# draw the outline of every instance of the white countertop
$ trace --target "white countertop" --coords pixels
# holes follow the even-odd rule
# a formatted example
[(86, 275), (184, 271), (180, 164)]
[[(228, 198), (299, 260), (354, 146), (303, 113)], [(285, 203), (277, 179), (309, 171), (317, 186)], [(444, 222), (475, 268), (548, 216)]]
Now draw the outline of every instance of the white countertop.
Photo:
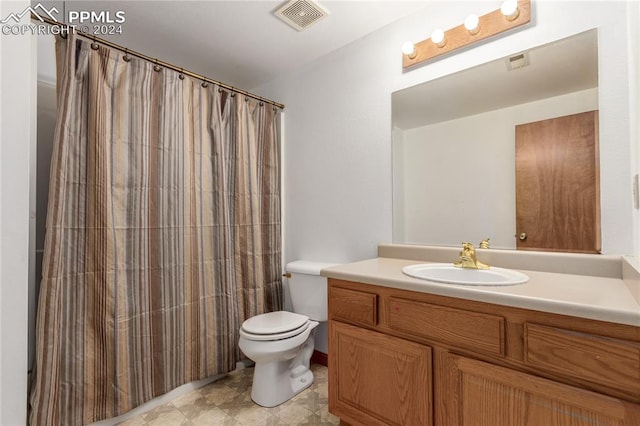
[(520, 270), (531, 278), (527, 283), (513, 286), (475, 286), (443, 284), (410, 277), (402, 273), (402, 267), (409, 265), (430, 262), (380, 257), (326, 268), (320, 272), (323, 276), (401, 289), (535, 310), (636, 326), (640, 326), (640, 306), (622, 279), (560, 273)]

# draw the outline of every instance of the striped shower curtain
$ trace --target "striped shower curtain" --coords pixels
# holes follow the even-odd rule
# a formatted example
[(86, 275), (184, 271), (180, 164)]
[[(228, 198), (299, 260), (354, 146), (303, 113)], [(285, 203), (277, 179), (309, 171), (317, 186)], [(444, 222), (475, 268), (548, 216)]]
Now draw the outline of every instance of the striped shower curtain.
[(204, 85), (169, 69), (154, 70), (154, 64), (135, 58), (124, 58), (121, 52), (101, 46), (95, 51), (90, 43), (71, 36), (56, 41), (58, 81), (58, 114), (51, 171), (46, 241), (37, 319), (36, 358), (30, 398), (30, 424), (35, 425), (80, 425), (123, 414), (140, 404), (185, 383), (230, 371), (241, 356), (237, 345), (239, 327), (246, 317), (281, 308), (280, 161), (275, 109), (239, 94), (235, 96), (215, 85)]

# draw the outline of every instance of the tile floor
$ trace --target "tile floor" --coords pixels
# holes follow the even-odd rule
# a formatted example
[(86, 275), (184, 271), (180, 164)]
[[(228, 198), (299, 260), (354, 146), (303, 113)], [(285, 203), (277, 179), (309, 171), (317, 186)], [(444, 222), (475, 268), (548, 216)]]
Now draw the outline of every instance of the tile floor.
[(247, 426), (278, 425), (339, 425), (339, 418), (328, 413), (327, 367), (313, 363), (314, 383), (310, 387), (282, 405), (271, 408), (261, 407), (251, 401), (250, 397), (253, 374), (253, 368), (237, 370), (217, 381), (189, 393), (139, 416), (119, 424), (123, 426), (148, 426), (219, 425)]

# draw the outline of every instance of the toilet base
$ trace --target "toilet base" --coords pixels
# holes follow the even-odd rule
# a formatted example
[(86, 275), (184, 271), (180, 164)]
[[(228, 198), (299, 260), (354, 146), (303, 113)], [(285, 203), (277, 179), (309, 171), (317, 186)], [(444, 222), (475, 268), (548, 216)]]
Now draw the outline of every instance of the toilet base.
[(310, 386), (313, 382), (314, 377), (310, 367), (310, 360), (314, 347), (314, 333), (311, 334), (293, 360), (288, 360), (263, 363), (256, 362), (252, 387), (251, 397), (254, 402), (264, 407), (273, 407), (281, 404), (287, 401)]

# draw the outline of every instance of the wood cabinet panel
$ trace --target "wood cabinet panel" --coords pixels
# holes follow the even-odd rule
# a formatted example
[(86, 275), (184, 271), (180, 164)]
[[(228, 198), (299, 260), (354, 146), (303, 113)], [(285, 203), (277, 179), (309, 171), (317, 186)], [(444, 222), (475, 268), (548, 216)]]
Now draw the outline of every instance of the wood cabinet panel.
[(376, 425), (399, 425), (406, 426), (432, 425), (432, 356), (430, 347), (330, 320), (329, 327), (330, 340), (329, 369), (329, 410), (351, 424)]
[(640, 344), (617, 339), (606, 338), (589, 334), (535, 324), (527, 323), (525, 327), (525, 363), (538, 368), (568, 376), (604, 384), (612, 388), (630, 391), (640, 397)]
[(328, 302), (329, 306), (330, 318), (335, 318), (369, 326), (373, 326), (377, 324), (377, 294), (335, 287), (330, 287), (329, 292), (329, 298)]
[(476, 351), (497, 355), (504, 355), (504, 333), (505, 327), (503, 318), (499, 316), (447, 307), (394, 297), (390, 297), (387, 304), (388, 308), (387, 319), (390, 328), (463, 348), (472, 348)]
[(448, 354), (443, 369), (450, 372), (444, 388), (448, 391), (448, 398), (444, 403), (448, 405), (448, 409), (443, 411), (445, 417), (440, 420), (439, 424), (468, 426), (477, 425), (508, 426), (516, 425), (529, 426), (558, 426), (624, 425), (628, 426), (640, 424), (640, 406), (617, 399), (534, 376), (514, 370), (455, 355)]
[(640, 327), (605, 322), (367, 284), (329, 279), (329, 409), (346, 424), (355, 425), (524, 425), (640, 425)]

